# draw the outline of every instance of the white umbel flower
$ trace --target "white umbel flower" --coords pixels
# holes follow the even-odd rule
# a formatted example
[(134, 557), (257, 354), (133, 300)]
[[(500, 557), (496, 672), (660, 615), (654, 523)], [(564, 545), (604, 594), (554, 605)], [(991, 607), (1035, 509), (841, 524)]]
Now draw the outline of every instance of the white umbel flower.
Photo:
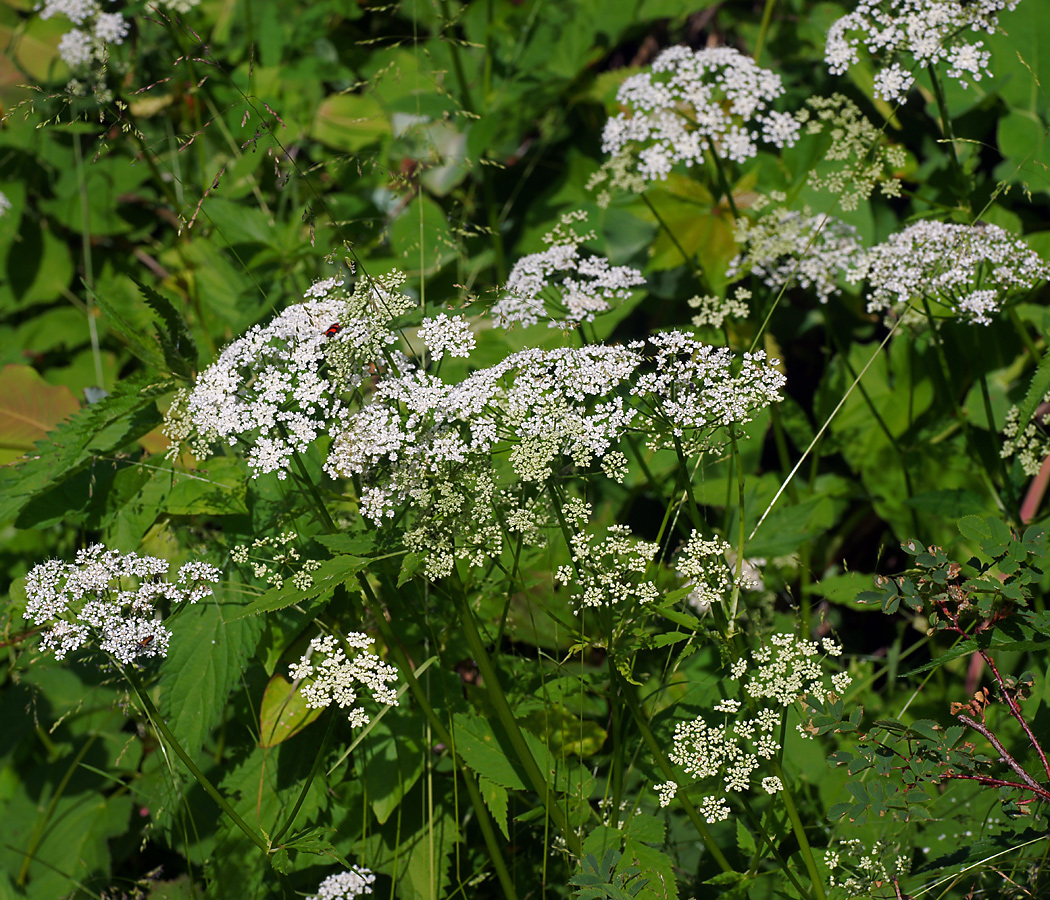
[(651, 70), (627, 78), (618, 90), (617, 101), (626, 109), (608, 121), (603, 132), (602, 151), (617, 158), (630, 151), (637, 159), (637, 173), (647, 181), (664, 180), (676, 163), (692, 166), (703, 161), (705, 151), (710, 144), (721, 157), (740, 163), (756, 155), (759, 141), (778, 147), (793, 146), (800, 125), (791, 117), (771, 110), (770, 104), (784, 92), (779, 74), (760, 67), (731, 47), (712, 48), (696, 51), (678, 45), (662, 52), (652, 63)]
[[(1018, 0), (860, 0), (854, 11), (834, 22), (827, 35), (825, 59), (831, 73), (841, 75), (860, 60), (859, 51), (862, 45), (879, 65), (874, 81), (875, 93), (889, 102), (903, 101), (914, 82), (914, 70), (946, 61), (949, 65), (947, 75), (966, 87), (969, 80), (978, 81), (988, 72), (989, 52), (982, 49), (983, 41), (970, 42), (967, 38), (976, 32), (993, 33), (997, 27), (999, 12), (1016, 8)], [(902, 65), (901, 56), (908, 57)]]
[(170, 567), (167, 560), (131, 553), (124, 555), (96, 544), (78, 552), (73, 563), (52, 560), (35, 566), (26, 577), (25, 588), (28, 602), (23, 616), (37, 625), (46, 625), (40, 645), (60, 659), (83, 646), (95, 646), (125, 666), (139, 659), (166, 655), (172, 633), (160, 623), (161, 607), (181, 603), (195, 603), (210, 595), (221, 574), (217, 568), (204, 562), (191, 562), (181, 566), (174, 583), (162, 579)]
[(849, 277), (853, 282), (866, 281), (869, 289), (868, 312), (885, 312), (897, 317), (909, 310), (912, 318), (924, 315), (923, 299), (932, 304), (934, 315), (951, 316), (961, 321), (987, 325), (1006, 299), (1027, 291), (1050, 276), (1050, 267), (1022, 241), (995, 225), (969, 226), (924, 219), (893, 235), (886, 242), (866, 251)]

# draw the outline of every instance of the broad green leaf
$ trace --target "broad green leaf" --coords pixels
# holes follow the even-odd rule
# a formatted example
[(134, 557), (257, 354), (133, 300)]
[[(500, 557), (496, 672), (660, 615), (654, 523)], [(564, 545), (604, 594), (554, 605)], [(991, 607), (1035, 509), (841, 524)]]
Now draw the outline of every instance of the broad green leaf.
[(364, 148), (390, 133), (390, 125), (385, 112), (379, 102), (371, 96), (362, 94), (338, 94), (327, 97), (319, 106), (315, 114), (312, 130), (313, 137), (335, 150), (355, 152)]
[(407, 709), (393, 710), (376, 723), (371, 733), (363, 743), (364, 755), (363, 773), (365, 780), (367, 798), (379, 823), (385, 824), (423, 773), (429, 748), (425, 745), (425, 725), (422, 715)]
[(160, 667), (161, 700), (160, 707), (170, 727), (190, 755), (196, 755), (210, 732), (224, 716), (231, 692), (239, 686), (248, 660), (254, 652), (262, 628), (260, 622), (247, 619), (232, 622), (226, 618), (221, 595), (217, 589), (216, 596), (198, 604), (181, 608), (170, 621), (172, 636), (170, 650)]

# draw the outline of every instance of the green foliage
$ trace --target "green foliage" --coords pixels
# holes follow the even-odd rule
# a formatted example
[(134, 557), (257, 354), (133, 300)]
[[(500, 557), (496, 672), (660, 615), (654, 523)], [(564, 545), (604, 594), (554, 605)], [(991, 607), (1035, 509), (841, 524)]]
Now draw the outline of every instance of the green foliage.
[[(641, 899), (1045, 896), (1050, 714), (1045, 412), (1050, 379), (1048, 285), (997, 298), (987, 326), (948, 316), (965, 292), (957, 283), (882, 319), (868, 309), (873, 287), (841, 266), (831, 296), (816, 296), (814, 271), (832, 258), (816, 234), (792, 255), (731, 268), (746, 249), (739, 219), (836, 217), (870, 248), (923, 219), (1002, 229), (1050, 260), (1047, 17), (1037, 0), (1023, 0), (987, 35), (988, 72), (964, 88), (940, 65), (916, 69), (908, 102), (894, 105), (872, 94), (879, 62), (863, 57), (840, 79), (823, 61), (828, 28), (855, 3), (500, 0), (380, 5), (315, 2), (124, 4), (130, 31), (78, 70), (62, 60), (70, 19), (21, 1), (0, 8), (0, 195), (0, 570), (8, 597), (0, 745), (0, 897), (315, 897), (324, 878), (357, 865), (375, 874), (376, 897)], [(697, 158), (636, 190), (613, 177), (601, 130), (630, 105), (617, 90), (673, 45), (734, 47), (783, 80), (784, 95), (764, 108), (810, 116), (796, 141), (733, 160), (724, 143), (699, 141)], [(157, 603), (130, 665), (89, 643), (60, 660), (41, 648), (39, 565), (97, 544), (171, 565), (202, 559), (222, 570), (215, 592), (191, 604)], [(788, 378), (780, 401), (718, 426), (678, 427), (669, 411), (718, 379), (679, 378), (662, 408), (637, 384), (656, 370), (653, 335), (678, 329), (731, 354), (733, 377), (762, 349)], [(250, 399), (308, 344), (319, 381), (333, 385), (363, 318), (329, 314), (313, 284), (328, 277), (355, 286), (397, 271), (407, 300), (375, 355), (331, 392), (332, 430), (297, 430), (316, 413), (317, 396), (252, 412)], [(538, 324), (500, 327), (492, 316), (520, 259), (561, 247), (551, 229), (581, 211), (574, 254), (638, 270), (645, 282), (582, 321), (559, 318), (577, 297), (546, 284)], [(773, 679), (769, 650), (783, 636), (813, 643), (822, 675), (785, 688), (767, 755), (755, 756), (740, 791), (681, 749), (683, 732), (707, 727), (728, 742), (763, 706), (742, 688), (741, 671)], [(273, 376), (245, 363), (231, 370), (224, 438), (179, 430), (179, 408), (226, 347), (297, 307), (308, 290), (316, 305)], [(556, 354), (641, 346), (642, 364), (568, 428), (572, 384), (550, 384)], [(520, 381), (549, 390), (535, 419), (494, 392), (477, 410), (450, 391), (518, 352), (549, 354)], [(331, 477), (341, 426), (382, 402), (399, 365), (418, 379), (350, 448), (384, 459)], [(339, 667), (333, 657), (304, 675), (312, 640), (328, 634), (358, 668), (317, 706), (308, 693)], [(464, 357), (427, 346), (425, 324), (464, 315), (477, 346)], [(805, 102), (842, 92), (872, 126), (826, 124)], [(251, 451), (300, 433), (288, 465), (260, 475)], [(626, 550), (586, 558), (579, 541), (622, 535), (640, 562)], [(369, 516), (376, 492), (406, 472), (419, 478), (389, 495), (390, 515)], [(692, 539), (722, 542), (685, 573), (682, 550)], [(1001, 431), (1013, 422), (1028, 444), (1003, 457)], [(493, 429), (499, 441), (480, 472), (471, 453)], [(551, 448), (550, 465), (522, 478), (517, 466)], [(956, 247), (921, 284), (926, 287), (967, 254)], [(378, 318), (394, 300), (373, 289), (366, 314)], [(162, 626), (172, 639), (162, 660), (149, 655)], [(673, 120), (690, 134), (699, 125), (681, 103)], [(718, 86), (705, 116), (730, 109)], [(745, 299), (717, 325), (703, 315)], [(627, 411), (614, 441), (603, 430)]]

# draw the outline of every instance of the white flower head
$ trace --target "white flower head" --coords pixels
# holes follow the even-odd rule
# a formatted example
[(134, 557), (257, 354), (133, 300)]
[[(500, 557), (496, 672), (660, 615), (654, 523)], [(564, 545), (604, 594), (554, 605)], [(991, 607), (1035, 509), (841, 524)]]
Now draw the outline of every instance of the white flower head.
[(318, 437), (339, 431), (347, 411), (342, 396), (376, 373), (385, 371), (395, 355), (389, 346), (398, 340), (389, 322), (413, 308), (413, 300), (400, 291), (406, 277), (397, 272), (373, 278), (360, 276), (350, 292), (333, 279), (325, 279), (307, 290), (307, 301), (287, 308), (265, 326), (255, 326), (224, 349), (217, 361), (201, 373), (192, 389), (177, 396), (166, 418), (165, 433), (176, 446), (185, 439), (199, 458), (210, 456), (212, 443), (243, 444), (248, 463), (256, 475), (274, 472), (284, 479), (294, 453), (303, 453)]
[(440, 361), (446, 353), (451, 356), (467, 358), (475, 346), (475, 338), (466, 319), (459, 315), (451, 317), (442, 313), (432, 318), (425, 319), (418, 330), (418, 337), (427, 347), (434, 362)]
[(769, 105), (783, 93), (780, 75), (760, 67), (731, 47), (711, 48), (695, 51), (679, 46), (666, 49), (654, 61), (650, 70), (625, 79), (616, 97), (625, 110), (605, 123), (602, 150), (616, 159), (630, 152), (637, 160), (637, 174), (646, 181), (664, 180), (676, 163), (690, 166), (703, 162), (705, 150), (712, 146), (721, 157), (740, 163), (756, 155), (759, 140), (779, 148), (793, 145), (799, 129), (793, 118), (773, 111)]
[(25, 588), (28, 601), (24, 616), (37, 625), (46, 625), (40, 645), (60, 659), (83, 646), (95, 646), (125, 666), (139, 659), (166, 655), (172, 633), (161, 624), (162, 606), (184, 603), (195, 603), (212, 593), (211, 585), (217, 583), (221, 575), (217, 568), (204, 562), (190, 562), (180, 568), (175, 582), (162, 580), (169, 567), (167, 560), (130, 553), (124, 556), (97, 543), (78, 552), (73, 563), (52, 560), (36, 566), (27, 575)]
[(982, 49), (983, 41), (970, 42), (968, 36), (978, 32), (994, 33), (1000, 12), (1014, 9), (1020, 0), (859, 0), (855, 10), (832, 24), (827, 36), (825, 57), (829, 70), (834, 74), (843, 74), (860, 59), (859, 51), (862, 45), (876, 62), (875, 93), (888, 102), (903, 101), (914, 82), (914, 70), (943, 62), (948, 62), (947, 75), (966, 87), (969, 79), (978, 81), (987, 73), (990, 54)]
[(893, 317), (905, 315), (913, 322), (925, 315), (924, 301), (930, 303), (935, 317), (951, 316), (961, 321), (987, 325), (1006, 299), (1031, 289), (1050, 276), (1050, 267), (1022, 241), (995, 225), (970, 226), (923, 219), (893, 235), (886, 241), (862, 254), (856, 267), (848, 276), (852, 282), (866, 281), (869, 289), (868, 312), (884, 312)]
[(503, 296), (492, 309), (492, 317), (499, 326), (508, 327), (515, 323), (527, 326), (544, 319), (550, 327), (594, 321), (595, 317), (630, 298), (635, 289), (645, 284), (644, 276), (636, 269), (626, 266), (613, 266), (607, 258), (585, 253), (581, 249), (584, 242), (595, 237), (594, 231), (580, 234), (572, 225), (586, 220), (586, 213), (578, 212), (564, 215), (555, 230), (544, 238), (549, 249), (521, 257), (512, 268)]
[(799, 213), (779, 206), (755, 220), (740, 218), (736, 224), (736, 240), (742, 251), (729, 262), (726, 277), (732, 280), (750, 272), (759, 278), (771, 289), (778, 292), (789, 286), (813, 293), (822, 305), (839, 292), (839, 284), (858, 264), (862, 248), (853, 227), (826, 215), (813, 215), (808, 208)]
[(358, 652), (349, 657), (334, 635), (324, 635), (313, 638), (300, 661), (290, 667), (291, 678), (305, 682), (298, 689), (308, 707), (317, 709), (326, 707), (334, 703), (342, 709), (348, 709), (347, 716), (353, 726), (367, 724), (370, 719), (364, 708), (357, 703), (360, 690), (366, 688), (375, 703), (391, 706), (398, 706), (397, 692), (389, 685), (397, 679), (396, 669), (380, 660), (378, 656), (366, 651), (373, 641), (367, 634), (354, 632), (347, 635), (344, 640), (345, 645)]
[(355, 865), (349, 870), (328, 876), (319, 886), (316, 894), (312, 896), (309, 900), (353, 900), (358, 897), (372, 894), (375, 876), (369, 869)]

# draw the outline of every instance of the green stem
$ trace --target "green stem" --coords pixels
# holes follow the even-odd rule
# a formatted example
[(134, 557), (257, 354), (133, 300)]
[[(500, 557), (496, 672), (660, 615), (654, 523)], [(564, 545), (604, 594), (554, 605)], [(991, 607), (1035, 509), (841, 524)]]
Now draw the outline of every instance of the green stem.
[(317, 773), (320, 769), (330, 738), (333, 732), (336, 716), (330, 713), (328, 725), (310, 771), (304, 783), (300, 793), (284, 825), (279, 828), (270, 839), (271, 846), (277, 846), (280, 840), (292, 825), (305, 800), (310, 787)]
[[(614, 670), (614, 676), (620, 684), (621, 690), (638, 728), (656, 763), (665, 778), (669, 781), (676, 781), (675, 774), (664, 752), (652, 732), (635, 698), (619, 673)], [(735, 871), (718, 846), (705, 822), (701, 819), (695, 807), (684, 793), (677, 793), (677, 799), (696, 829), (707, 849), (722, 871), (727, 873)]]
[(258, 847), (265, 853), (269, 854), (271, 847), (259, 832), (249, 826), (226, 799), (221, 794), (191, 758), (168, 727), (165, 721), (142, 686), (135, 672), (125, 668), (124, 673), (130, 682), (152, 725), (185, 765), (197, 782), (239, 829)]
[[(742, 793), (739, 799), (749, 820), (764, 842), (769, 848), (772, 855), (779, 865), (781, 870), (801, 895), (805, 897), (812, 896), (799, 882), (790, 867), (777, 848), (774, 840), (753, 810), (745, 796)], [(749, 869), (755, 869), (753, 864)]]
[(684, 261), (698, 281), (702, 288), (706, 289), (707, 281), (699, 262), (685, 250), (671, 228), (669, 227), (646, 194), (642, 192), (641, 197), (659, 225), (682, 256)]
[(1041, 360), (1042, 356), (1032, 339), (1019, 315), (1015, 306), (1008, 306), (1006, 309), (1008, 316), (1030, 356), (1032, 361), (1037, 364)]
[(783, 785), (780, 794), (784, 801), (785, 807), (792, 825), (792, 829), (799, 844), (805, 866), (810, 877), (817, 900), (827, 900), (821, 877), (816, 865), (811, 848), (779, 760), (774, 758), (770, 760), (772, 769)]
[(302, 482), (306, 486), (309, 493), (314, 502), (316, 511), (322, 523), (331, 534), (336, 534), (338, 530), (327, 509), (318, 489), (306, 468), (300, 454), (297, 450), (293, 450), (293, 457), (300, 474)]
[(689, 473), (688, 464), (678, 435), (673, 435), (674, 446), (679, 465), (679, 479), (686, 496), (694, 527), (701, 528), (703, 524), (703, 519), (701, 515), (692, 490), (692, 481)]
[(438, 740), (448, 747), (462, 776), (473, 806), (475, 814), (504, 895), (509, 900), (517, 900), (516, 891), (500, 849), (489, 815), (472, 774), (456, 751), (453, 738), (436, 713), (429, 701), (426, 691), (415, 676), (411, 663), (383, 613), (381, 605), (364, 573), (359, 573), (358, 580), (372, 608), (374, 619), (388, 649), (394, 655), (400, 673), (405, 679), (422, 712), (430, 724)]
[(956, 393), (951, 387), (951, 372), (940, 334), (927, 297), (923, 293), (922, 301), (929, 325), (939, 365), (938, 371), (942, 379), (941, 390), (950, 397), (958, 420), (962, 428), (965, 440), (986, 486), (1000, 510), (1005, 510), (1005, 506), (985, 466), (975, 440), (969, 420), (962, 409)]
[(766, 0), (760, 25), (760, 28), (753, 55), (754, 62), (757, 64), (761, 56), (771, 21), (772, 12), (776, 5), (777, 0)]
[(743, 468), (735, 436), (731, 434), (730, 438), (733, 457), (737, 474), (738, 502), (738, 542), (734, 581), (728, 618), (729, 629), (731, 635), (737, 614), (744, 558), (745, 540), (745, 524), (744, 519), (745, 513)]
[(947, 107), (947, 103), (943, 88), (934, 66), (931, 64), (926, 67), (933, 87), (941, 121), (942, 131), (950, 147), (950, 157), (953, 168), (959, 181), (959, 186), (964, 195), (964, 203), (963, 208), (972, 216), (972, 209), (969, 197), (970, 187), (969, 180), (964, 171), (958, 156), (953, 128)]
[(713, 160), (720, 188), (735, 219), (740, 219), (740, 214), (735, 202), (722, 162), (711, 139), (707, 138), (706, 140), (712, 160)]

